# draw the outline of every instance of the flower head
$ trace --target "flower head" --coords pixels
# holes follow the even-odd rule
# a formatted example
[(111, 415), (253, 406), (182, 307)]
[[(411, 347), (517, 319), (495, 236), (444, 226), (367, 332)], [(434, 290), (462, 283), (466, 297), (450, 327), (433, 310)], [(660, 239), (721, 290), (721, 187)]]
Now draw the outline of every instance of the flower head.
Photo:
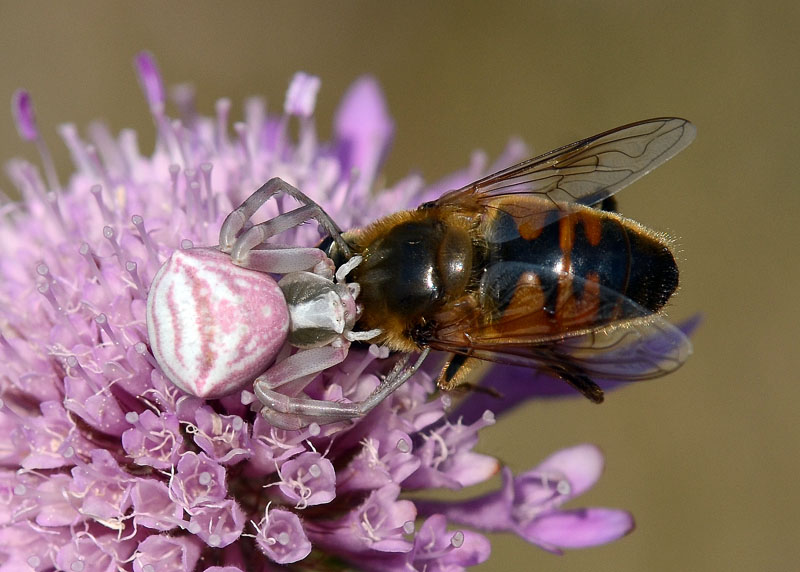
[[(549, 550), (607, 542), (631, 529), (624, 512), (557, 511), (561, 502), (592, 484), (599, 474), (597, 449), (581, 447), (556, 455), (539, 468), (515, 478), (503, 468), (504, 489), (481, 499), (447, 505), (408, 500), (403, 492), (437, 487), (462, 488), (485, 480), (502, 468), (495, 458), (473, 452), (480, 428), (495, 422), (490, 412), (466, 421), (447, 417), (448, 397), (433, 397), (432, 362), (361, 420), (289, 431), (275, 428), (248, 408), (249, 390), (183, 393), (157, 364), (145, 321), (147, 292), (161, 264), (182, 247), (215, 245), (223, 217), (266, 180), (278, 175), (321, 203), (343, 228), (359, 226), (399, 208), (409, 208), (478, 176), (487, 168), (484, 156), (477, 153), (469, 168), (431, 186), (412, 176), (376, 194), (376, 179), (393, 137), (393, 124), (376, 81), (363, 77), (348, 92), (337, 114), (333, 142), (321, 145), (316, 136), (314, 110), (320, 79), (299, 73), (289, 87), (282, 116), (267, 115), (262, 100), (247, 101), (244, 118), (230, 126), (231, 103), (220, 99), (213, 117), (198, 115), (189, 89), (175, 92), (180, 119), (169, 118), (163, 81), (150, 54), (139, 54), (135, 66), (158, 133), (154, 153), (142, 153), (132, 130), (113, 136), (103, 124), (91, 124), (86, 140), (72, 124), (59, 130), (76, 166), (65, 185), (60, 183), (37, 127), (30, 95), (20, 90), (12, 103), (21, 137), (39, 147), (44, 170), (20, 160), (10, 162), (7, 169), (23, 200), (1, 204), (0, 236), (5, 254), (0, 261), (0, 353), (5, 364), (0, 379), (0, 425), (7, 437), (1, 452), (0, 486), (7, 501), (0, 511), (0, 561), (5, 569), (255, 571), (293, 562), (381, 570), (458, 570), (488, 559), (489, 543), (479, 530), (510, 530)], [(304, 391), (315, 399), (359, 401), (372, 392), (393, 361), (385, 349), (352, 346), (341, 361), (316, 375)], [(217, 383), (227, 381), (202, 368), (203, 352), (231, 351), (252, 339), (245, 308), (240, 327), (214, 333), (220, 341), (206, 348), (179, 347), (200, 374)], [(241, 346), (253, 359), (243, 379), (287, 349), (263, 331), (265, 351)], [(320, 237), (314, 225), (302, 225), (281, 236), (288, 245), (313, 246)], [(500, 160), (503, 164), (522, 158), (522, 145), (514, 143)], [(244, 305), (253, 303), (252, 291), (229, 294)], [(264, 206), (263, 218), (278, 215), (281, 203)], [(277, 293), (266, 274), (260, 286), (267, 296)], [(292, 121), (300, 123), (297, 138), (290, 137)], [(225, 302), (204, 291), (209, 305)], [(484, 514), (486, 519), (470, 519), (465, 513)]]

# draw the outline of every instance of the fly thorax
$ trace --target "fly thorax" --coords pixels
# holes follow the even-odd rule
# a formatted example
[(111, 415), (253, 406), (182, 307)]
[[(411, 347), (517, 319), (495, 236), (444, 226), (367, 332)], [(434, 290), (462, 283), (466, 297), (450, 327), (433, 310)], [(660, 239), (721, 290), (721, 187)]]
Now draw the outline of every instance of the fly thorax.
[(423, 322), (441, 308), (446, 301), (459, 296), (466, 286), (472, 273), (472, 244), (467, 230), (449, 225), (434, 217), (421, 220), (414, 220), (395, 225), (384, 234), (372, 242), (365, 251), (364, 260), (352, 273), (362, 289), (358, 299), (365, 309), (361, 324), (363, 328), (382, 327), (385, 320), (396, 320), (402, 322), (405, 328)]

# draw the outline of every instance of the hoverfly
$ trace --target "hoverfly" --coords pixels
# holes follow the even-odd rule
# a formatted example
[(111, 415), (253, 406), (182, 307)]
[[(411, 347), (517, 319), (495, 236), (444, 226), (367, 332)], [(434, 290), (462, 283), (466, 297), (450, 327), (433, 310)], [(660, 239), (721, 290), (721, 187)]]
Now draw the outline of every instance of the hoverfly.
[[(291, 223), (316, 218), (331, 235), (320, 246), (338, 267), (360, 256), (349, 277), (360, 286), (358, 330), (378, 332), (370, 341), (405, 355), (374, 393), (362, 403), (332, 403), (278, 395), (271, 391), (255, 391), (268, 409), (321, 422), (356, 417), (368, 411), (412, 375), (432, 349), (449, 354), (436, 383), (445, 391), (464, 383), (467, 374), (480, 360), (538, 368), (561, 378), (595, 403), (603, 402), (603, 391), (593, 379), (632, 381), (660, 377), (677, 369), (692, 352), (688, 338), (659, 313), (678, 286), (678, 269), (666, 238), (612, 211), (612, 195), (683, 150), (695, 137), (695, 126), (681, 118), (656, 118), (626, 125), (559, 148), (490, 175), (411, 210), (394, 213), (361, 229), (341, 232), (319, 206), (286, 183), (280, 188), (305, 203), (300, 214), (259, 234), (260, 240)], [(408, 365), (412, 353), (420, 353), (417, 361)], [(231, 244), (241, 224), (226, 239)]]

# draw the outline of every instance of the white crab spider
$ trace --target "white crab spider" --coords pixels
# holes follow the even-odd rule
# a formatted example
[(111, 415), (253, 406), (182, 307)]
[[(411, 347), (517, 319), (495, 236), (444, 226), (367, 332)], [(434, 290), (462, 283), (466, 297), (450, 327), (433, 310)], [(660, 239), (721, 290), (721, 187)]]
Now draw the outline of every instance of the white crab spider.
[[(408, 379), (427, 356), (428, 350), (424, 350), (413, 364), (409, 365), (409, 355), (403, 356), (371, 395), (361, 402), (345, 403), (311, 399), (301, 394), (306, 385), (320, 372), (339, 363), (345, 358), (351, 341), (367, 341), (379, 335), (382, 330), (352, 331), (360, 313), (356, 301), (359, 291), (359, 284), (345, 282), (346, 275), (361, 262), (361, 256), (353, 256), (349, 246), (341, 237), (341, 231), (332, 219), (314, 202), (296, 188), (275, 177), (256, 191), (226, 217), (219, 234), (219, 249), (229, 254), (235, 265), (262, 272), (286, 273), (278, 283), (284, 295), (290, 316), (288, 342), (301, 350), (275, 363), (254, 380), (254, 392), (262, 404), (261, 413), (271, 424), (288, 429), (298, 429), (315, 423), (322, 424), (360, 417), (372, 409)], [(312, 219), (316, 220), (330, 235), (349, 260), (335, 272), (335, 282), (330, 275), (330, 261), (320, 249), (313, 248), (278, 247), (264, 244), (269, 238)], [(243, 231), (244, 226), (257, 209), (277, 193), (286, 193), (303, 205)]]

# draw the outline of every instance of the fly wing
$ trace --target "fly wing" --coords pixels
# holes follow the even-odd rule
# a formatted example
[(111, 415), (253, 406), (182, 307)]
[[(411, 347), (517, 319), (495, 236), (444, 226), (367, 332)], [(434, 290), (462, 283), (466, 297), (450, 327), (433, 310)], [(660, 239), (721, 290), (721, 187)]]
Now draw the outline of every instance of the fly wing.
[(485, 303), (472, 297), (459, 301), (448, 309), (451, 315), (442, 317), (428, 344), (434, 349), (447, 351), (494, 362), (538, 368), (557, 369), (561, 365), (577, 366), (589, 376), (611, 380), (633, 381), (653, 378), (668, 374), (682, 365), (691, 353), (691, 342), (682, 332), (659, 314), (650, 312), (625, 296), (593, 281), (566, 274), (557, 275), (555, 280), (538, 280), (538, 274), (544, 275), (549, 269), (529, 268), (531, 279), (521, 276), (509, 299), (495, 300), (499, 305), (495, 312), (487, 315)]
[[(691, 341), (678, 329), (659, 315), (644, 321), (634, 322), (606, 331), (598, 331), (545, 344), (477, 344), (460, 352), (479, 359), (499, 363), (542, 369), (558, 370), (561, 365), (567, 363), (572, 367), (578, 366), (582, 372), (596, 379), (627, 381), (637, 381), (657, 378), (668, 374), (678, 369), (692, 353)], [(459, 351), (450, 347), (449, 351)]]
[(695, 127), (683, 118), (654, 118), (626, 125), (570, 144), (497, 172), (457, 190), (446, 193), (433, 204), (439, 205), (480, 202), (488, 198), (516, 194), (529, 194), (540, 195), (555, 203), (563, 202), (593, 205), (612, 195), (673, 157), (692, 142), (696, 133)]

